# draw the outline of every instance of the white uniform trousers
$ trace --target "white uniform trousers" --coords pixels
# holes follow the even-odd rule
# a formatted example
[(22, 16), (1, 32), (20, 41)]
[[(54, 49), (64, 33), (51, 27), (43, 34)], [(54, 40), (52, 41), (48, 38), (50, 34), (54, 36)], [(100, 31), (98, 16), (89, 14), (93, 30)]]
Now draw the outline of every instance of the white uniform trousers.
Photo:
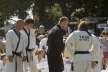
[(6, 72), (23, 72), (23, 65), (22, 58), (18, 56), (14, 56), (13, 62), (7, 62), (6, 65)]
[(36, 58), (34, 53), (32, 52), (27, 52), (28, 56), (28, 62), (24, 62), (23, 65), (24, 63), (24, 72), (36, 72)]
[(73, 70), (70, 72), (90, 72), (91, 66), (91, 62), (89, 61), (77, 61), (79, 62), (74, 62), (73, 65)]

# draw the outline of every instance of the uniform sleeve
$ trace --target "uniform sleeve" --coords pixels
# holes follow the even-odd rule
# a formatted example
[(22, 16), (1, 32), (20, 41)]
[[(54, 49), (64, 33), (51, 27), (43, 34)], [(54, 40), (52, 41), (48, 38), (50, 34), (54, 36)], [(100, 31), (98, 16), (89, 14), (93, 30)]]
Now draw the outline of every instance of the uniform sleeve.
[(26, 41), (26, 37), (25, 39), (24, 35), (22, 35), (22, 40), (23, 38), (21, 45), (22, 43), (22, 49), (23, 47), (22, 52), (22, 56), (27, 56), (26, 53), (26, 45), (27, 47)]
[(100, 59), (101, 53), (101, 48), (100, 50), (101, 44), (98, 38), (97, 37), (93, 37), (92, 40), (92, 47), (91, 54), (93, 58), (92, 60), (94, 61), (98, 61)]
[(74, 55), (75, 50), (74, 46), (75, 42), (75, 36), (77, 36), (73, 33), (71, 34), (70, 34), (65, 43), (65, 49), (64, 54), (68, 54), (68, 56), (72, 58)]
[(39, 48), (42, 49), (43, 49), (44, 44), (42, 39), (39, 44)]
[(35, 34), (36, 33), (32, 32), (31, 33), (32, 39), (31, 37), (32, 41), (31, 39), (32, 44), (31, 42), (32, 46), (33, 49), (34, 47), (34, 51), (32, 52), (36, 52), (38, 50), (38, 46), (36, 44), (36, 39)]
[(36, 38), (34, 32), (30, 32), (32, 33), (32, 45), (33, 47), (31, 48), (37, 48), (36, 42)]
[(6, 35), (6, 55), (8, 56), (12, 56), (13, 55), (12, 52), (12, 35), (9, 31)]

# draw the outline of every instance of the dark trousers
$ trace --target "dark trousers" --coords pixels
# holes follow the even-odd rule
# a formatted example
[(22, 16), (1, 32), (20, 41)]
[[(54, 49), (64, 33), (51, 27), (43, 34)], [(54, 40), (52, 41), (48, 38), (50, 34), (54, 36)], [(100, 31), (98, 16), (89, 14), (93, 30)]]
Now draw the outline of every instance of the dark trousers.
[(63, 72), (64, 68), (64, 63), (63, 62), (62, 55), (56, 56), (52, 56), (50, 53), (48, 56), (47, 54), (48, 60), (49, 72)]

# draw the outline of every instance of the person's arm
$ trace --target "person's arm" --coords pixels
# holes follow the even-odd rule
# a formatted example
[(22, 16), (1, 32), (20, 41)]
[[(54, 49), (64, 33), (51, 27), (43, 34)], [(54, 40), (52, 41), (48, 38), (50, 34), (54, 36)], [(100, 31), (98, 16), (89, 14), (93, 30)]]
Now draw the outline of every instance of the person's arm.
[(93, 38), (92, 36), (92, 48), (91, 53), (93, 57), (93, 60), (96, 61), (99, 59), (101, 53), (100, 46), (101, 48), (101, 44), (98, 38), (94, 36)]
[(26, 52), (27, 54), (26, 49), (27, 45), (25, 36), (22, 34), (21, 43), (20, 43), (22, 47), (22, 61), (26, 61), (27, 60), (27, 56)]
[(25, 39), (24, 35), (22, 35), (22, 41), (21, 39), (22, 43), (21, 42), (22, 46), (23, 49), (22, 50), (23, 56), (26, 56), (26, 46), (27, 48), (26, 37)]
[(65, 43), (63, 41), (63, 33), (59, 31), (57, 32), (55, 32), (55, 38), (54, 36), (55, 41), (53, 42), (57, 45), (55, 45), (57, 53), (59, 54), (63, 53), (65, 45)]
[(12, 56), (13, 55), (12, 52), (12, 37), (10, 33), (7, 33), (6, 36), (6, 52), (7, 56)]
[(43, 49), (44, 43), (42, 39), (39, 44), (39, 48), (42, 49)]
[(75, 39), (76, 35), (73, 33), (69, 35), (70, 36), (66, 39), (65, 46), (65, 50), (64, 54), (68, 54), (68, 55), (71, 59), (72, 60), (73, 55), (74, 57), (75, 48), (73, 47), (75, 44)]
[(13, 61), (12, 47), (12, 37), (13, 37), (11, 33), (9, 31), (6, 35), (6, 54), (8, 57), (10, 62)]
[(98, 38), (94, 36), (92, 38), (92, 47), (91, 54), (93, 58), (92, 59), (92, 65), (91, 63), (92, 67), (93, 68), (97, 65), (101, 55), (101, 49), (100, 51), (101, 44)]
[[(32, 48), (32, 49), (35, 48), (35, 42), (37, 41), (35, 40), (36, 38), (35, 38), (35, 35), (34, 32), (33, 32), (30, 30), (30, 41), (31, 43), (30, 43), (30, 48)], [(31, 45), (32, 44), (32, 45)]]

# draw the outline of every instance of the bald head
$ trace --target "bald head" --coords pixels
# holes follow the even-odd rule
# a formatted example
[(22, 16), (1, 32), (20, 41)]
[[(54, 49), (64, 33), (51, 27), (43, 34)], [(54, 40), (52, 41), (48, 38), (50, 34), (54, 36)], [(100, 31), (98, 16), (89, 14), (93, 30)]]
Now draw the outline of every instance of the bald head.
[(24, 25), (24, 21), (22, 20), (18, 20), (16, 23), (16, 27), (15, 28), (19, 30), (23, 29)]
[(16, 22), (16, 26), (19, 25), (24, 25), (24, 21), (23, 20), (19, 20)]

